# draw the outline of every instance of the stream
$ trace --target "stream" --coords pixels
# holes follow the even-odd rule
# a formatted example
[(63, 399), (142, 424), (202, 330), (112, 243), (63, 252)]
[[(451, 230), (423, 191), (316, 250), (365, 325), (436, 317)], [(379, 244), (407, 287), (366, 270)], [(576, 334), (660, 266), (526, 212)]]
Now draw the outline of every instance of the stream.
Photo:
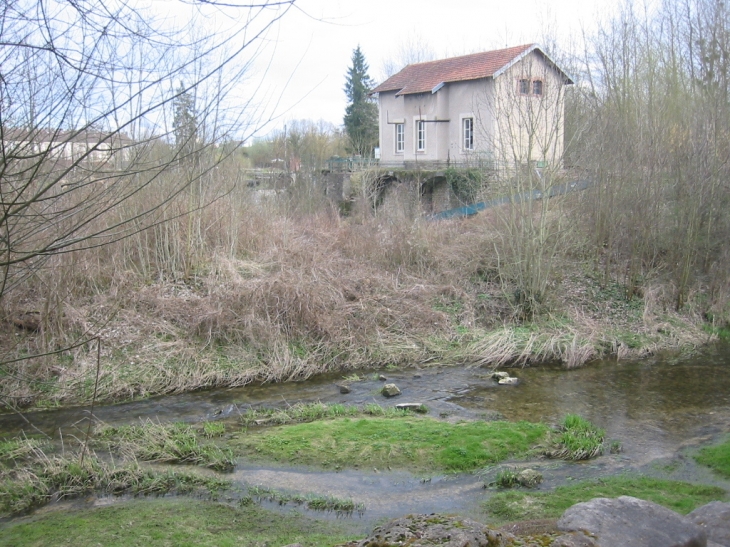
[[(517, 386), (498, 386), (487, 369), (443, 366), (360, 372), (361, 381), (349, 382), (351, 393), (341, 394), (338, 385), (343, 383), (342, 375), (324, 375), (301, 382), (248, 386), (243, 388), (211, 390), (98, 407), (93, 411), (96, 419), (115, 426), (147, 419), (170, 421), (237, 420), (239, 414), (249, 408), (280, 406), (316, 401), (361, 405), (374, 402), (386, 407), (400, 403), (424, 403), (432, 416), (450, 420), (493, 418), (497, 412), (510, 421), (524, 420), (557, 423), (568, 413), (578, 413), (606, 430), (607, 439), (620, 441), (623, 451), (584, 462), (545, 460), (507, 463), (512, 467), (528, 466), (540, 470), (545, 477), (540, 489), (548, 489), (570, 481), (634, 471), (663, 478), (715, 484), (730, 491), (730, 483), (695, 464), (690, 454), (697, 448), (723, 439), (730, 431), (730, 345), (717, 345), (691, 356), (658, 356), (636, 361), (601, 360), (570, 372), (558, 366), (540, 366), (508, 370), (521, 381)], [(491, 491), (484, 488), (485, 477), (476, 474), (417, 476), (406, 472), (377, 469), (321, 471), (304, 468), (260, 465), (241, 461), (232, 474), (225, 476), (241, 486), (256, 485), (296, 492), (349, 498), (366, 506), (364, 514), (351, 516), (353, 528), (368, 532), (375, 521), (412, 512), (442, 512), (476, 516), (483, 513), (479, 505)], [(41, 431), (57, 440), (71, 436), (83, 437), (89, 413), (88, 407), (25, 413), (25, 420), (16, 414), (0, 415), (0, 437)], [(381, 374), (403, 391), (401, 395), (387, 400), (379, 392), (384, 382), (377, 378)], [(74, 503), (103, 504), (111, 502), (108, 497)], [(300, 507), (280, 509), (308, 512)]]

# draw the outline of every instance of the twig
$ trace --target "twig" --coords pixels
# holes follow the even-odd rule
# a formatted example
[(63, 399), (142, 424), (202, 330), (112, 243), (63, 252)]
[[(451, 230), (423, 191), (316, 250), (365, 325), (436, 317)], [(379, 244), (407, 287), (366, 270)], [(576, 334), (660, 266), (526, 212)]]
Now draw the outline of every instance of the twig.
[(94, 388), (90, 410), (89, 421), (86, 433), (83, 447), (80, 460), (80, 466), (83, 466), (85, 456), (88, 446), (88, 444), (92, 422), (94, 415), (94, 408), (97, 394), (100, 371), (101, 339), (97, 337), (97, 359), (96, 374)]

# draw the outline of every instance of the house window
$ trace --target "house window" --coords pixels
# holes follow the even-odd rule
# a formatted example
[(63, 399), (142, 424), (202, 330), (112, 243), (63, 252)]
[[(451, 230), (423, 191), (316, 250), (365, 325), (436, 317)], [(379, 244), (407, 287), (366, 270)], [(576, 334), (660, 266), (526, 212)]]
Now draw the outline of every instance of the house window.
[(419, 120), (416, 125), (417, 139), (416, 137), (417, 145), (417, 151), (425, 151), (426, 147), (426, 121)]
[(404, 123), (396, 123), (395, 126), (395, 153), (402, 153), (404, 150), (405, 135), (404, 132)]
[(543, 96), (543, 80), (537, 79), (533, 80), (529, 79), (518, 79), (518, 91), (520, 95), (526, 95)]
[(463, 132), (463, 148), (466, 150), (474, 150), (474, 118), (464, 118), (462, 122)]

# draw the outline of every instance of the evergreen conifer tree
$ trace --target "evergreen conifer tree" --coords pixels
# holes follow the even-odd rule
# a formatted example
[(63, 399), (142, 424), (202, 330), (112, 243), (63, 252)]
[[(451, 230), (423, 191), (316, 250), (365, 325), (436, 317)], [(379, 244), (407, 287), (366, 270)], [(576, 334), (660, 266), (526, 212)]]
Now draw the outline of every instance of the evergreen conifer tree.
[(352, 64), (348, 70), (344, 90), (349, 100), (344, 119), (344, 126), (349, 139), (352, 152), (365, 157), (371, 157), (373, 149), (378, 143), (378, 109), (373, 99), (368, 96), (368, 92), (375, 86), (368, 74), (368, 66), (359, 45), (353, 52), (352, 59)]
[(193, 95), (189, 90), (185, 90), (183, 82), (180, 82), (180, 86), (177, 91), (177, 95), (173, 102), (173, 128), (175, 141), (175, 145), (179, 151), (179, 160), (182, 162), (194, 162), (198, 145), (198, 121), (195, 106), (195, 100)]

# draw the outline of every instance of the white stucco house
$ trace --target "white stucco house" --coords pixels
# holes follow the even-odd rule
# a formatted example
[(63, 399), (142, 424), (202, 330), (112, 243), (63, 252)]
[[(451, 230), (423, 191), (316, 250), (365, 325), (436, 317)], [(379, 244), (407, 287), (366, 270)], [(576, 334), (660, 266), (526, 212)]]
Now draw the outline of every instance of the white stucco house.
[(562, 157), (564, 134), (564, 87), (574, 82), (535, 43), (504, 49), (409, 65), (376, 87), (371, 93), (379, 100), (380, 165), (384, 167), (445, 166), (511, 165), (532, 162), (542, 165), (559, 165)]
[(130, 157), (133, 140), (121, 133), (105, 133), (94, 130), (64, 130), (7, 128), (2, 131), (3, 146), (7, 157), (40, 161), (66, 166), (74, 164), (106, 164), (113, 160), (117, 163), (124, 162)]

